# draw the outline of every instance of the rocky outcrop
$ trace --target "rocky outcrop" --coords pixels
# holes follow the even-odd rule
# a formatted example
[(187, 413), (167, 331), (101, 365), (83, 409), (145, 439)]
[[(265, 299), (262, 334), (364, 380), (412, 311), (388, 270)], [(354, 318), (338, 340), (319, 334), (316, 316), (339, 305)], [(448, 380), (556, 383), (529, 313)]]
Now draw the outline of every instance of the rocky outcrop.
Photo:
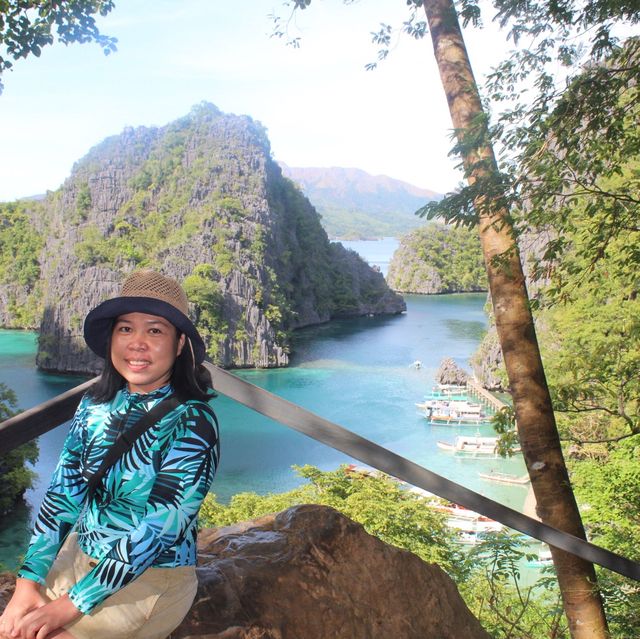
[(407, 293), (413, 293), (429, 295), (449, 292), (443, 284), (441, 275), (437, 269), (425, 261), (418, 259), (415, 250), (402, 242), (395, 252), (389, 266), (387, 277), (388, 284), (395, 290)]
[(479, 381), (482, 386), (488, 390), (499, 391), (508, 391), (508, 386), (502, 353), (495, 325), (492, 324), (489, 328), (478, 348), (472, 357), (470, 361), (475, 378)]
[[(227, 367), (266, 367), (287, 365), (291, 330), (343, 316), (403, 312), (405, 302), (388, 288), (382, 276), (368, 267), (357, 255), (329, 242), (314, 208), (272, 160), (265, 130), (249, 118), (224, 114), (211, 104), (201, 104), (185, 117), (162, 128), (130, 128), (96, 146), (80, 161), (59, 191), (50, 194), (31, 211), (33, 227), (46, 241), (38, 260), (39, 277), (38, 300), (41, 316), (38, 364), (42, 369), (95, 374), (103, 364), (85, 348), (81, 332), (84, 315), (96, 304), (117, 293), (123, 277), (135, 267), (153, 267), (184, 282), (193, 305), (192, 312), (214, 362)], [(17, 326), (6, 301), (9, 297), (27, 302), (30, 294), (4, 290), (0, 283), (0, 314), (6, 325)]]
[(415, 555), (388, 545), (366, 533), (363, 528), (334, 510), (323, 506), (298, 506), (276, 515), (233, 527), (202, 531), (199, 542), (199, 592), (190, 613), (170, 639), (204, 637), (211, 639), (327, 639), (410, 639), (489, 639), (488, 635), (468, 610), (451, 579), (438, 566), (425, 563)]
[(456, 385), (463, 386), (467, 384), (468, 374), (458, 366), (452, 358), (443, 359), (434, 377), (437, 383), (445, 385)]
[[(198, 573), (199, 589), (191, 611), (169, 639), (491, 639), (463, 602), (452, 580), (436, 565), (426, 563), (411, 553), (386, 544), (365, 532), (363, 527), (328, 507), (307, 505), (294, 507), (279, 514), (225, 528), (202, 530), (199, 539)], [(0, 575), (0, 613), (13, 592), (14, 578), (7, 572)]]
[[(474, 375), (484, 388), (495, 391), (508, 392), (508, 381), (503, 356), (492, 313), (490, 311), (489, 316), (490, 323), (488, 330), (479, 346), (470, 361)], [(537, 260), (541, 260), (548, 242), (552, 240), (553, 236), (549, 230), (537, 233), (530, 231), (519, 236), (518, 243), (523, 271), (526, 280), (528, 296), (533, 300), (548, 282), (544, 278), (538, 277), (534, 280), (533, 271)], [(541, 327), (541, 319), (539, 314), (536, 318), (536, 330), (539, 331)]]

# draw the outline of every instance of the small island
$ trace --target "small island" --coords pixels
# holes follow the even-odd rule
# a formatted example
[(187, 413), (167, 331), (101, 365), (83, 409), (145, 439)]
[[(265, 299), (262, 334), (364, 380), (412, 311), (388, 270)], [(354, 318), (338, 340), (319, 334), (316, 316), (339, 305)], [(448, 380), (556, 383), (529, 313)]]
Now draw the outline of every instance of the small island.
[(429, 294), (436, 294), (470, 292), (482, 292), (488, 290), (487, 280), (479, 238), (475, 229), (448, 226), (440, 224), (428, 224), (403, 236), (390, 264), (386, 281), (393, 290), (404, 293)]

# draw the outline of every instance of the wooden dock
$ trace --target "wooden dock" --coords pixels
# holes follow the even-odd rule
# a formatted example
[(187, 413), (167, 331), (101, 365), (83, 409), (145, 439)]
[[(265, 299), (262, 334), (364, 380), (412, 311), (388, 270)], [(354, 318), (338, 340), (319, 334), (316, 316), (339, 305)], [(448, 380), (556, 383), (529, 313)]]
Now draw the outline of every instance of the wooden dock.
[(477, 398), (477, 399), (497, 412), (506, 407), (507, 405), (481, 386), (475, 379), (469, 378), (467, 381), (467, 394), (471, 395)]

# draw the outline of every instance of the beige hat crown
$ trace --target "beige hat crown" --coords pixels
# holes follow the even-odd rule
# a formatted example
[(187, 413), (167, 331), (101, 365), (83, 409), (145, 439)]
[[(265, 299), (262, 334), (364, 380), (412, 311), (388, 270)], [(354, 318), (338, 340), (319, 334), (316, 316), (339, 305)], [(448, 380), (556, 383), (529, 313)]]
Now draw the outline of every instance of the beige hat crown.
[(186, 294), (178, 282), (173, 279), (151, 270), (143, 269), (131, 273), (123, 283), (121, 297), (146, 297), (161, 300), (171, 305), (185, 315), (188, 315), (188, 302)]
[(123, 285), (121, 294), (117, 297), (106, 300), (90, 311), (85, 319), (84, 328), (84, 335), (87, 345), (98, 355), (104, 358), (108, 357), (107, 346), (112, 330), (114, 319), (125, 314), (137, 312), (160, 316), (166, 319), (178, 330), (188, 338), (192, 346), (195, 364), (200, 364), (206, 357), (206, 346), (196, 327), (188, 315), (188, 302), (185, 292), (177, 281), (151, 270), (143, 269), (132, 273), (127, 277)]

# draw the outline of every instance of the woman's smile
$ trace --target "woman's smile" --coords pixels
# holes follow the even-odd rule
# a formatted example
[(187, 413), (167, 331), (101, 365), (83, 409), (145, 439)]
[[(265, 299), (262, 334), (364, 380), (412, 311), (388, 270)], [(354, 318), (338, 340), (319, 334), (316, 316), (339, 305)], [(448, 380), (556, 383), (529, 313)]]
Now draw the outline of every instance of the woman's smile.
[(130, 392), (147, 393), (169, 382), (176, 357), (180, 354), (185, 342), (184, 334), (178, 337), (176, 329), (169, 321), (159, 316), (136, 312), (120, 316), (115, 320), (111, 342), (111, 357), (114, 367), (128, 383)]

